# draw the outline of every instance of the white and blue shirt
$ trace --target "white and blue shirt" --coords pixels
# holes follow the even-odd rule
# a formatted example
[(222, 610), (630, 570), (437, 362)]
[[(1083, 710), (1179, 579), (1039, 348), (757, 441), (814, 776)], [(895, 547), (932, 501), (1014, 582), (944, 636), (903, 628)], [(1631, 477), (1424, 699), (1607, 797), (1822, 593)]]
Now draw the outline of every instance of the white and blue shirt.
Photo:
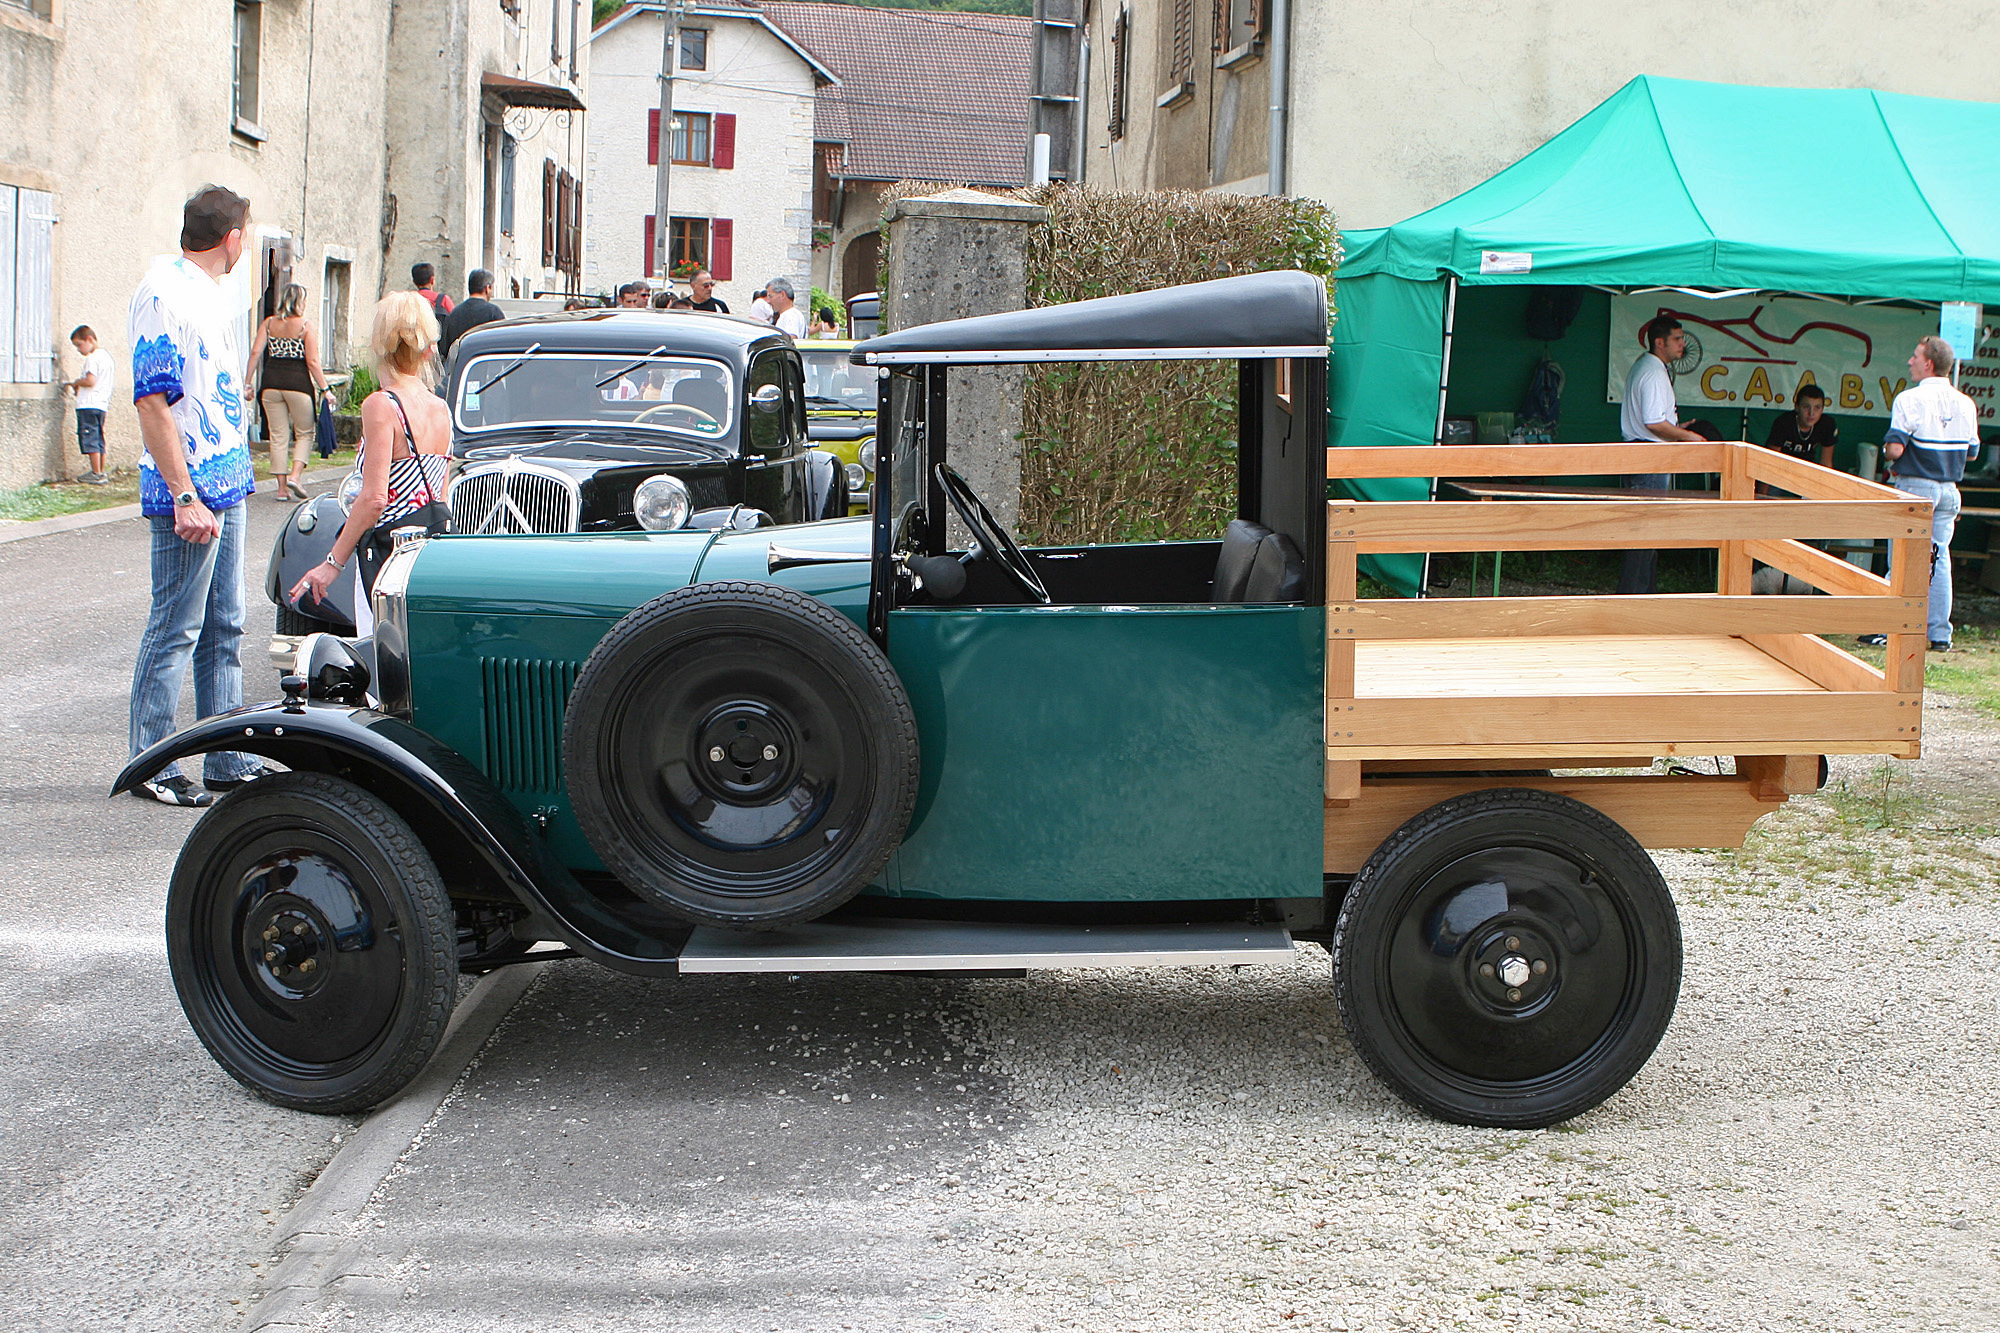
[[(242, 386), (244, 369), (236, 316), (223, 286), (183, 256), (157, 257), (131, 300), (128, 335), (133, 357), (133, 400), (163, 393), (181, 435), (193, 488), (211, 511), (233, 507), (254, 492), (254, 472), (248, 448)], [(140, 459), (142, 513), (166, 516), (174, 512), (173, 498), (148, 451)]]
[(1895, 398), (1886, 442), (1901, 442), (1904, 451), (1892, 464), (1893, 475), (1955, 483), (1962, 478), (1967, 461), (1978, 450), (1977, 409), (1971, 399), (1954, 388), (1942, 375), (1925, 378)]

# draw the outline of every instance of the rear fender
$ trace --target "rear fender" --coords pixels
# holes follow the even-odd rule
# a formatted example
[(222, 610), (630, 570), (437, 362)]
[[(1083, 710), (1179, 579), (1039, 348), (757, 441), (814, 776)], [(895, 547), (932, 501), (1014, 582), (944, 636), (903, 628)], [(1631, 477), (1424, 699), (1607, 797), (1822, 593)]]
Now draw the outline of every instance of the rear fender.
[[(308, 571), (325, 560), (346, 519), (335, 496), (327, 494), (300, 503), (289, 512), (276, 537), (267, 569), (266, 595), (274, 605), (285, 603), (287, 594)], [(350, 560), (329, 586), (325, 601), (303, 601), (296, 609), (347, 637), (355, 633), (356, 562)]]
[(675, 972), (673, 943), (622, 920), (562, 867), (542, 855), (538, 831), (482, 772), (455, 751), (402, 720), (368, 709), (325, 703), (260, 703), (207, 719), (156, 744), (132, 760), (117, 778), (111, 795), (125, 793), (178, 759), (221, 750), (257, 754), (297, 771), (321, 772), (349, 780), (379, 796), (411, 825), (455, 896), (512, 899), (533, 914), (535, 929), (605, 966), (642, 975)]

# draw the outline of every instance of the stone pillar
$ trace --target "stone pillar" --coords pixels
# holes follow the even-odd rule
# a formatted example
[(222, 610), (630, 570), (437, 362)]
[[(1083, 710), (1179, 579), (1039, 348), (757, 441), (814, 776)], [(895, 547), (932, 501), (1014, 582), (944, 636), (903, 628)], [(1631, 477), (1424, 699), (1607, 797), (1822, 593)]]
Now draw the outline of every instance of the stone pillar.
[[(962, 187), (934, 195), (894, 200), (888, 207), (888, 287), (882, 294), (886, 329), (901, 330), (921, 324), (1025, 308), (1028, 277), (1026, 251), (1031, 228), (1047, 221), (1046, 208)], [(968, 367), (951, 371), (947, 420), (949, 460), (1003, 524), (1013, 531), (1019, 512), (1023, 370), (1017, 367)]]

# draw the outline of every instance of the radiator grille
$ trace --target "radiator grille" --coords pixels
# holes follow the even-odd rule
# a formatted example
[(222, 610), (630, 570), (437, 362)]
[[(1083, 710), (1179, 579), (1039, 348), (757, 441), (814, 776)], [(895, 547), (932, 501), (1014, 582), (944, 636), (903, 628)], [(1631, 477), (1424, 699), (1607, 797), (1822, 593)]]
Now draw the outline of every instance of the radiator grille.
[(556, 793), (562, 789), (562, 731), (567, 701), (580, 667), (574, 662), (503, 658), (483, 658), (481, 664), (486, 769), (489, 777), (504, 790)]
[(581, 496), (577, 484), (564, 474), (510, 461), (504, 463), (468, 468), (453, 481), (448, 496), (454, 533), (484, 534), (503, 533), (564, 533), (577, 531)]

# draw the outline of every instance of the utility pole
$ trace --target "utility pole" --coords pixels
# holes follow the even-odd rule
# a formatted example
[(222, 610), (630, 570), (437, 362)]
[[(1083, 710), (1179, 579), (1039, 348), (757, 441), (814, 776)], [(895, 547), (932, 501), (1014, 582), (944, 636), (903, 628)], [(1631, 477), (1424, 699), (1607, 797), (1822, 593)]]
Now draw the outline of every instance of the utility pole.
[(670, 191), (670, 173), (673, 143), (674, 74), (677, 61), (678, 32), (683, 0), (667, 0), (661, 7), (664, 26), (657, 160), (654, 242), (654, 265), (664, 284), (670, 283), (669, 262), (671, 236)]

